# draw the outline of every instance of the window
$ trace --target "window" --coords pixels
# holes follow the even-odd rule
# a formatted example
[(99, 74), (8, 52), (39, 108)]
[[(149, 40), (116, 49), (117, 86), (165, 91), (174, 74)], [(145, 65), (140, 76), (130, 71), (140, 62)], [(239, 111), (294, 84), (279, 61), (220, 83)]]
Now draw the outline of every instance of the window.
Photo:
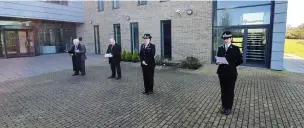
[(118, 43), (120, 46), (121, 44), (121, 35), (120, 24), (114, 24), (114, 38), (117, 44)]
[(113, 7), (113, 9), (115, 9), (119, 8), (119, 0), (114, 0), (112, 1)]
[(147, 5), (147, 0), (138, 0), (138, 5)]
[(265, 0), (261, 1), (217, 1), (217, 9), (221, 9), (234, 8), (245, 7), (256, 6), (260, 5), (271, 4), (271, 0)]
[(247, 25), (266, 24), (270, 24), (270, 13), (271, 15), (270, 5), (266, 5), (264, 6), (258, 6), (242, 8), (228, 9), (218, 10), (216, 16), (217, 14), (217, 21), (216, 26), (223, 26), (242, 25)]
[(98, 0), (98, 11), (104, 11), (104, 1), (102, 0)]
[(46, 2), (51, 3), (57, 4), (66, 5), (68, 4), (68, 1), (66, 0), (60, 0), (56, 1), (52, 0), (46, 0)]
[(94, 34), (95, 48), (95, 52), (96, 54), (100, 54), (100, 43), (99, 30), (99, 26), (97, 25), (95, 26), (94, 27)]
[(171, 0), (160, 0), (160, 2), (166, 2)]

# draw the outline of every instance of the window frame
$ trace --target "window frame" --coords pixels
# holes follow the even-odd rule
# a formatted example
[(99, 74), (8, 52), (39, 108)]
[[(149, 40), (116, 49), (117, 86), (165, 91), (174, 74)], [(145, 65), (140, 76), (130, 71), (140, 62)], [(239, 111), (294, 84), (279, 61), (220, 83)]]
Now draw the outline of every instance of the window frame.
[[(137, 52), (140, 52), (140, 48), (139, 37), (139, 23), (137, 22), (131, 22), (130, 25), (130, 35), (131, 33), (130, 38), (131, 52), (133, 55), (134, 50), (137, 50)], [(137, 27), (137, 37), (138, 35), (137, 39), (135, 35), (133, 36), (131, 35), (133, 35), (132, 31), (133, 33), (132, 29), (132, 25), (136, 25)], [(136, 42), (135, 41), (138, 41), (138, 47), (136, 48), (135, 44)], [(132, 43), (133, 39), (132, 41), (132, 37), (134, 39), (134, 43), (133, 41)]]
[[(97, 8), (98, 12), (104, 11), (104, 0), (97, 0), (97, 6), (98, 4)], [(102, 7), (101, 9), (100, 2), (102, 2)]]
[[(118, 22), (117, 24), (113, 24), (114, 38), (117, 44), (118, 43), (121, 47), (121, 26)], [(120, 32), (119, 30), (120, 36), (119, 40), (116, 39), (119, 37), (116, 37), (116, 31), (117, 33), (116, 28), (118, 25), (120, 28)]]
[(162, 3), (163, 2), (167, 2), (171, 0), (159, 0), (159, 2), (161, 2)]
[[(119, 9), (120, 7), (120, 1), (118, 0), (112, 0), (112, 9)], [(113, 6), (116, 5), (113, 3), (117, 2), (117, 7)]]
[[(138, 5), (139, 6), (143, 5), (147, 5), (148, 1), (146, 0), (138, 0), (137, 6)], [(142, 3), (143, 2), (145, 3)]]
[(43, 2), (54, 4), (61, 5), (68, 6), (68, 0), (57, 0), (55, 1), (51, 0), (47, 0)]

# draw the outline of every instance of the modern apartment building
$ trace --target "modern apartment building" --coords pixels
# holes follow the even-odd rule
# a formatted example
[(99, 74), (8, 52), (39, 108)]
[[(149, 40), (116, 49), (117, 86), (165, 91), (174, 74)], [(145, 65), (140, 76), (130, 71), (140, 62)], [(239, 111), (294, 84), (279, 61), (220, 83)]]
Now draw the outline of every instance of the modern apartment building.
[(44, 54), (57, 53), (65, 52), (69, 48), (73, 38), (76, 38), (76, 26), (84, 22), (84, 14), (83, 12), (84, 8), (83, 1), (66, 1), (62, 0), (57, 1), (49, 0), (35, 0), (31, 1), (0, 1), (0, 58), (8, 58), (15, 57), (32, 56)]
[(286, 27), (287, 1), (229, 1), (171, 1), (167, 0), (163, 1), (146, 1), (142, 0), (136, 1), (117, 1), (119, 0), (107, 1), (99, 0), (97, 1), (87, 1), (84, 3), (85, 17), (85, 23), (77, 27), (77, 35), (84, 37), (84, 42), (86, 42), (89, 50), (98, 54), (105, 54), (107, 47), (109, 38), (114, 37), (119, 44), (121, 44), (122, 48), (131, 51), (138, 50), (143, 41), (141, 37), (145, 33), (149, 33), (153, 36), (152, 41), (156, 46), (157, 54), (163, 57), (174, 61), (183, 59), (188, 56), (193, 56), (199, 58), (202, 62), (209, 63), (214, 63), (214, 58), (217, 52), (217, 48), (222, 44), (221, 34), (226, 30), (231, 30), (234, 36), (233, 44), (239, 46), (243, 54), (244, 66), (253, 66), (269, 68), (282, 71), (283, 67), (284, 43)]

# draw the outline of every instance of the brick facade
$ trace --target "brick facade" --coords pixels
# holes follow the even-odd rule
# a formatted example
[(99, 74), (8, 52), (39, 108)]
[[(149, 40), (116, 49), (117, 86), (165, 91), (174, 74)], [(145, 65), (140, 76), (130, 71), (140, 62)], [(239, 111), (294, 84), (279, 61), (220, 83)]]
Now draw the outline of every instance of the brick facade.
[[(84, 3), (85, 7), (85, 24), (78, 25), (77, 30), (77, 36), (82, 36), (85, 43), (86, 43), (88, 51), (93, 53), (95, 49), (94, 40), (94, 34), (93, 25), (99, 25), (99, 31), (101, 50), (101, 54), (105, 53), (110, 38), (114, 36), (113, 24), (120, 24), (121, 30), (121, 36), (122, 48), (131, 51), (130, 30), (130, 23), (134, 22), (138, 22), (140, 43), (144, 41), (141, 38), (144, 33), (150, 33), (153, 37), (152, 41), (156, 46), (158, 56), (161, 54), (160, 40), (160, 20), (171, 20), (172, 30), (172, 60), (181, 60), (188, 56), (193, 56), (199, 58), (202, 62), (211, 63), (212, 47), (212, 1), (169, 1), (165, 2), (153, 1), (148, 1), (147, 5), (137, 5), (137, 1), (120, 1), (120, 6), (117, 10), (112, 8), (112, 1), (104, 1), (104, 11), (98, 12), (98, 5), (97, 1), (87, 1)], [(193, 15), (187, 15), (185, 10), (189, 8), (193, 10)], [(182, 10), (182, 14), (180, 15), (174, 12), (177, 10)], [(126, 16), (130, 17), (129, 21), (126, 20)], [(92, 21), (92, 24), (89, 22)]]

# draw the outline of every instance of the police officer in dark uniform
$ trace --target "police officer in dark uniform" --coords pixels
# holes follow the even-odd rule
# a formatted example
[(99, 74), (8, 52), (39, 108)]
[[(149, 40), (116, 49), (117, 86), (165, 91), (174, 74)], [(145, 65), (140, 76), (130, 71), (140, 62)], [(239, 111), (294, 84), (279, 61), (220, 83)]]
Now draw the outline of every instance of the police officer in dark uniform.
[(222, 38), (224, 41), (224, 45), (220, 46), (218, 49), (217, 57), (225, 57), (228, 63), (229, 64), (223, 64), (217, 61), (218, 68), (217, 72), (220, 82), (221, 90), (221, 94), (222, 108), (220, 112), (223, 114), (228, 115), (232, 112), (231, 111), (233, 105), (234, 93), (235, 84), (238, 75), (236, 67), (243, 63), (242, 55), (240, 51), (239, 47), (232, 44), (232, 33), (229, 31), (225, 31), (222, 36)]
[(155, 45), (151, 43), (152, 36), (149, 34), (144, 34), (143, 38), (145, 41), (145, 43), (141, 45), (140, 54), (140, 58), (143, 75), (144, 80), (144, 84), (145, 90), (143, 94), (147, 94), (148, 95), (153, 93), (154, 79), (155, 60), (154, 58), (155, 54)]

